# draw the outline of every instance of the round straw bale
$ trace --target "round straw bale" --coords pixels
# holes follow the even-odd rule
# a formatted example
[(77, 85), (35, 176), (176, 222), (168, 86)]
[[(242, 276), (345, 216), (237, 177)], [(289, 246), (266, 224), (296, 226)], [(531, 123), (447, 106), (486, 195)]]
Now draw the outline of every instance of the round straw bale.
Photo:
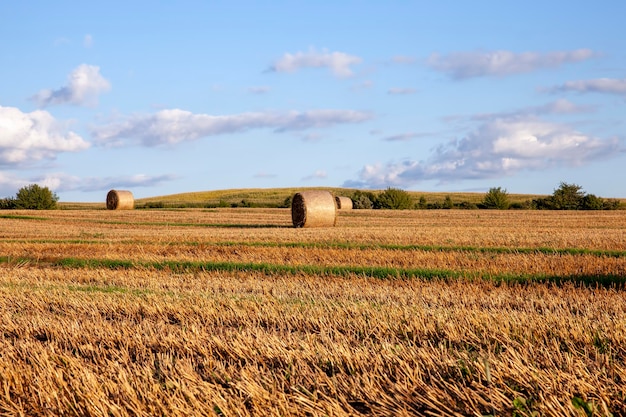
[(338, 209), (343, 210), (352, 210), (353, 208), (353, 202), (351, 198), (350, 197), (340, 196), (336, 196), (335, 198), (337, 206)]
[(112, 210), (132, 210), (134, 207), (134, 198), (132, 192), (123, 190), (110, 190), (107, 195), (106, 200), (106, 205), (107, 209)]
[(331, 227), (335, 225), (336, 221), (336, 209), (335, 200), (333, 196), (330, 192), (321, 190), (313, 190), (296, 193), (293, 197), (291, 209), (292, 213), (292, 219), (294, 227)]

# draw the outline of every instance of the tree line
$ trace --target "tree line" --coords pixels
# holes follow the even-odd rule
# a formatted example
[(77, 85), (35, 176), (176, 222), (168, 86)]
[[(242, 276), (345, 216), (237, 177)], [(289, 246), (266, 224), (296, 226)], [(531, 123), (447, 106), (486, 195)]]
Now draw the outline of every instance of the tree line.
[[(561, 182), (552, 195), (542, 198), (529, 200), (523, 203), (511, 203), (507, 190), (499, 187), (490, 188), (480, 203), (467, 202), (453, 203), (451, 196), (446, 196), (443, 201), (427, 202), (425, 197), (421, 196), (416, 203), (408, 192), (401, 189), (391, 187), (378, 194), (370, 191), (356, 190), (351, 197), (354, 209), (501, 209), (572, 210), (614, 210), (622, 208), (619, 199), (605, 199), (585, 192), (580, 185)], [(0, 198), (0, 209), (33, 209), (44, 210), (57, 208), (58, 196), (47, 187), (42, 187), (36, 184), (31, 184), (20, 189), (14, 197)], [(215, 207), (257, 207), (252, 201), (243, 200), (239, 203), (221, 203)], [(288, 197), (279, 207), (290, 207), (292, 197)], [(154, 205), (146, 208), (164, 208), (163, 203)]]
[(451, 209), (455, 208), (462, 209), (498, 209), (502, 210), (511, 209), (562, 210), (614, 210), (622, 208), (618, 199), (606, 199), (584, 192), (580, 185), (561, 182), (551, 196), (529, 200), (523, 203), (511, 203), (507, 190), (500, 187), (490, 188), (479, 204), (466, 201), (454, 204), (451, 197), (447, 195), (442, 202), (427, 202), (425, 197), (421, 196), (416, 203), (409, 193), (401, 189), (391, 187), (379, 194), (368, 191), (356, 190), (352, 196), (354, 209)]

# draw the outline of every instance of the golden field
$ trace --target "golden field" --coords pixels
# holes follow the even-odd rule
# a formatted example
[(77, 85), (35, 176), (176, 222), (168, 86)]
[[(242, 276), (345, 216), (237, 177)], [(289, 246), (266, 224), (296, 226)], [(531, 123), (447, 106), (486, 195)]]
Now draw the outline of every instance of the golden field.
[(104, 416), (200, 415), (215, 416), (286, 415), (308, 416), (391, 415), (626, 416), (626, 216), (624, 212), (480, 211), (448, 210), (406, 211), (357, 210), (341, 213), (335, 228), (293, 229), (289, 209), (238, 209), (210, 209), (107, 211), (102, 210), (6, 211), (0, 217), (0, 415), (77, 415)]

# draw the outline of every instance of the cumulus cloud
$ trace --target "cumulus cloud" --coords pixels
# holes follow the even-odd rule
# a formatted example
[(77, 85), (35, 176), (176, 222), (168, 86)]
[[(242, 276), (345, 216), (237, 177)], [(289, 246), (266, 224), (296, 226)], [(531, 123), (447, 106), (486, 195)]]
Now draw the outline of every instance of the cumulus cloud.
[(71, 191), (104, 191), (117, 188), (137, 188), (158, 186), (177, 179), (177, 176), (171, 174), (157, 175), (149, 175), (141, 174), (121, 176), (100, 177), (81, 177), (73, 176), (61, 173), (55, 173), (33, 179), (32, 181), (48, 187), (53, 190), (62, 192)]
[(350, 66), (362, 63), (362, 58), (341, 52), (330, 52), (327, 50), (317, 51), (311, 48), (308, 52), (286, 53), (270, 67), (270, 71), (279, 72), (294, 72), (304, 68), (328, 68), (336, 77), (349, 77), (354, 74)]
[(488, 120), (496, 118), (509, 118), (523, 116), (561, 115), (588, 113), (595, 110), (593, 106), (579, 105), (565, 99), (560, 99), (541, 105), (527, 107), (510, 112), (493, 113), (479, 114), (472, 117), (473, 120)]
[(626, 95), (626, 78), (621, 79), (605, 78), (597, 78), (599, 79), (584, 80), (570, 81), (558, 86), (549, 89), (549, 91), (554, 93), (567, 92), (590, 93), (601, 93), (621, 95)]
[(89, 144), (74, 132), (66, 130), (65, 126), (57, 121), (46, 111), (34, 111), (26, 114), (17, 108), (0, 106), (0, 165), (18, 166), (46, 159), (54, 159), (60, 152), (77, 152), (88, 148)]
[(455, 79), (464, 79), (488, 76), (504, 76), (513, 74), (530, 72), (541, 69), (558, 67), (564, 64), (588, 60), (596, 55), (591, 49), (580, 49), (571, 51), (557, 51), (544, 53), (534, 52), (528, 52), (516, 53), (504, 50), (492, 51), (457, 52), (446, 55), (432, 54), (426, 62), (431, 68), (444, 73)]
[(306, 176), (302, 178), (303, 181), (307, 181), (325, 179), (327, 178), (327, 172), (323, 170), (316, 170), (313, 174)]
[(92, 35), (88, 34), (86, 34), (83, 39), (83, 46), (86, 48), (91, 48), (93, 45), (93, 39)]
[(56, 90), (46, 89), (40, 91), (32, 98), (39, 106), (44, 107), (52, 105), (68, 104), (82, 106), (93, 106), (97, 103), (99, 95), (110, 90), (111, 86), (110, 82), (103, 77), (100, 73), (100, 67), (83, 64), (78, 67), (68, 76), (67, 85)]
[(26, 180), (18, 177), (9, 173), (0, 172), (0, 196), (4, 197), (13, 196), (16, 194), (19, 189), (33, 182)]
[(270, 87), (266, 86), (253, 86), (255, 87), (250, 87), (248, 88), (248, 92), (251, 94), (256, 94), (258, 95), (267, 93), (270, 91)]
[(121, 146), (127, 144), (140, 144), (146, 146), (171, 145), (186, 141), (191, 141), (210, 136), (241, 132), (253, 129), (270, 128), (277, 132), (300, 131), (315, 128), (323, 128), (339, 124), (358, 123), (371, 119), (373, 115), (367, 112), (351, 110), (314, 110), (302, 112), (297, 111), (283, 112), (256, 112), (219, 116), (204, 114), (197, 114), (178, 109), (168, 109), (145, 115), (136, 115), (104, 125), (93, 128), (92, 135), (100, 145)]
[(387, 93), (391, 95), (408, 95), (413, 94), (417, 91), (413, 88), (392, 88), (388, 89)]
[(383, 138), (384, 141), (393, 142), (404, 142), (412, 140), (418, 138), (430, 136), (433, 134), (429, 133), (424, 133), (409, 132), (405, 133), (397, 134), (389, 136)]
[(392, 56), (391, 62), (397, 64), (411, 64), (415, 63), (415, 58), (410, 56), (401, 55), (397, 55), (393, 57)]
[(422, 180), (437, 180), (441, 182), (494, 178), (509, 176), (524, 170), (541, 170), (562, 166), (578, 166), (612, 157), (620, 152), (622, 145), (618, 138), (600, 139), (583, 134), (565, 125), (544, 121), (532, 116), (519, 116), (507, 118), (495, 118), (485, 122), (462, 139), (452, 141), (435, 149), (430, 159), (423, 161), (408, 160), (397, 163), (367, 165), (361, 171), (357, 181), (349, 181), (344, 185), (374, 188), (383, 188), (389, 186), (408, 187)]

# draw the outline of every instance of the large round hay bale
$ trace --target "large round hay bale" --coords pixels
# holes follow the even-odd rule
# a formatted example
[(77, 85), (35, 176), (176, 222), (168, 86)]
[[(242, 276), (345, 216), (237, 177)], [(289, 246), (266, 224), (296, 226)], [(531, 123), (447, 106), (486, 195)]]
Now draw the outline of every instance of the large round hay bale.
[(313, 190), (311, 191), (305, 191), (297, 193), (293, 196), (291, 209), (292, 213), (292, 219), (294, 227), (331, 227), (335, 225), (336, 221), (336, 206), (334, 197), (330, 192), (321, 190)]
[(336, 196), (335, 198), (338, 210), (352, 210), (353, 208), (353, 202), (351, 198), (343, 196)]
[(124, 190), (110, 190), (107, 195), (106, 200), (106, 205), (107, 209), (112, 210), (132, 210), (134, 207), (134, 198), (132, 192)]

